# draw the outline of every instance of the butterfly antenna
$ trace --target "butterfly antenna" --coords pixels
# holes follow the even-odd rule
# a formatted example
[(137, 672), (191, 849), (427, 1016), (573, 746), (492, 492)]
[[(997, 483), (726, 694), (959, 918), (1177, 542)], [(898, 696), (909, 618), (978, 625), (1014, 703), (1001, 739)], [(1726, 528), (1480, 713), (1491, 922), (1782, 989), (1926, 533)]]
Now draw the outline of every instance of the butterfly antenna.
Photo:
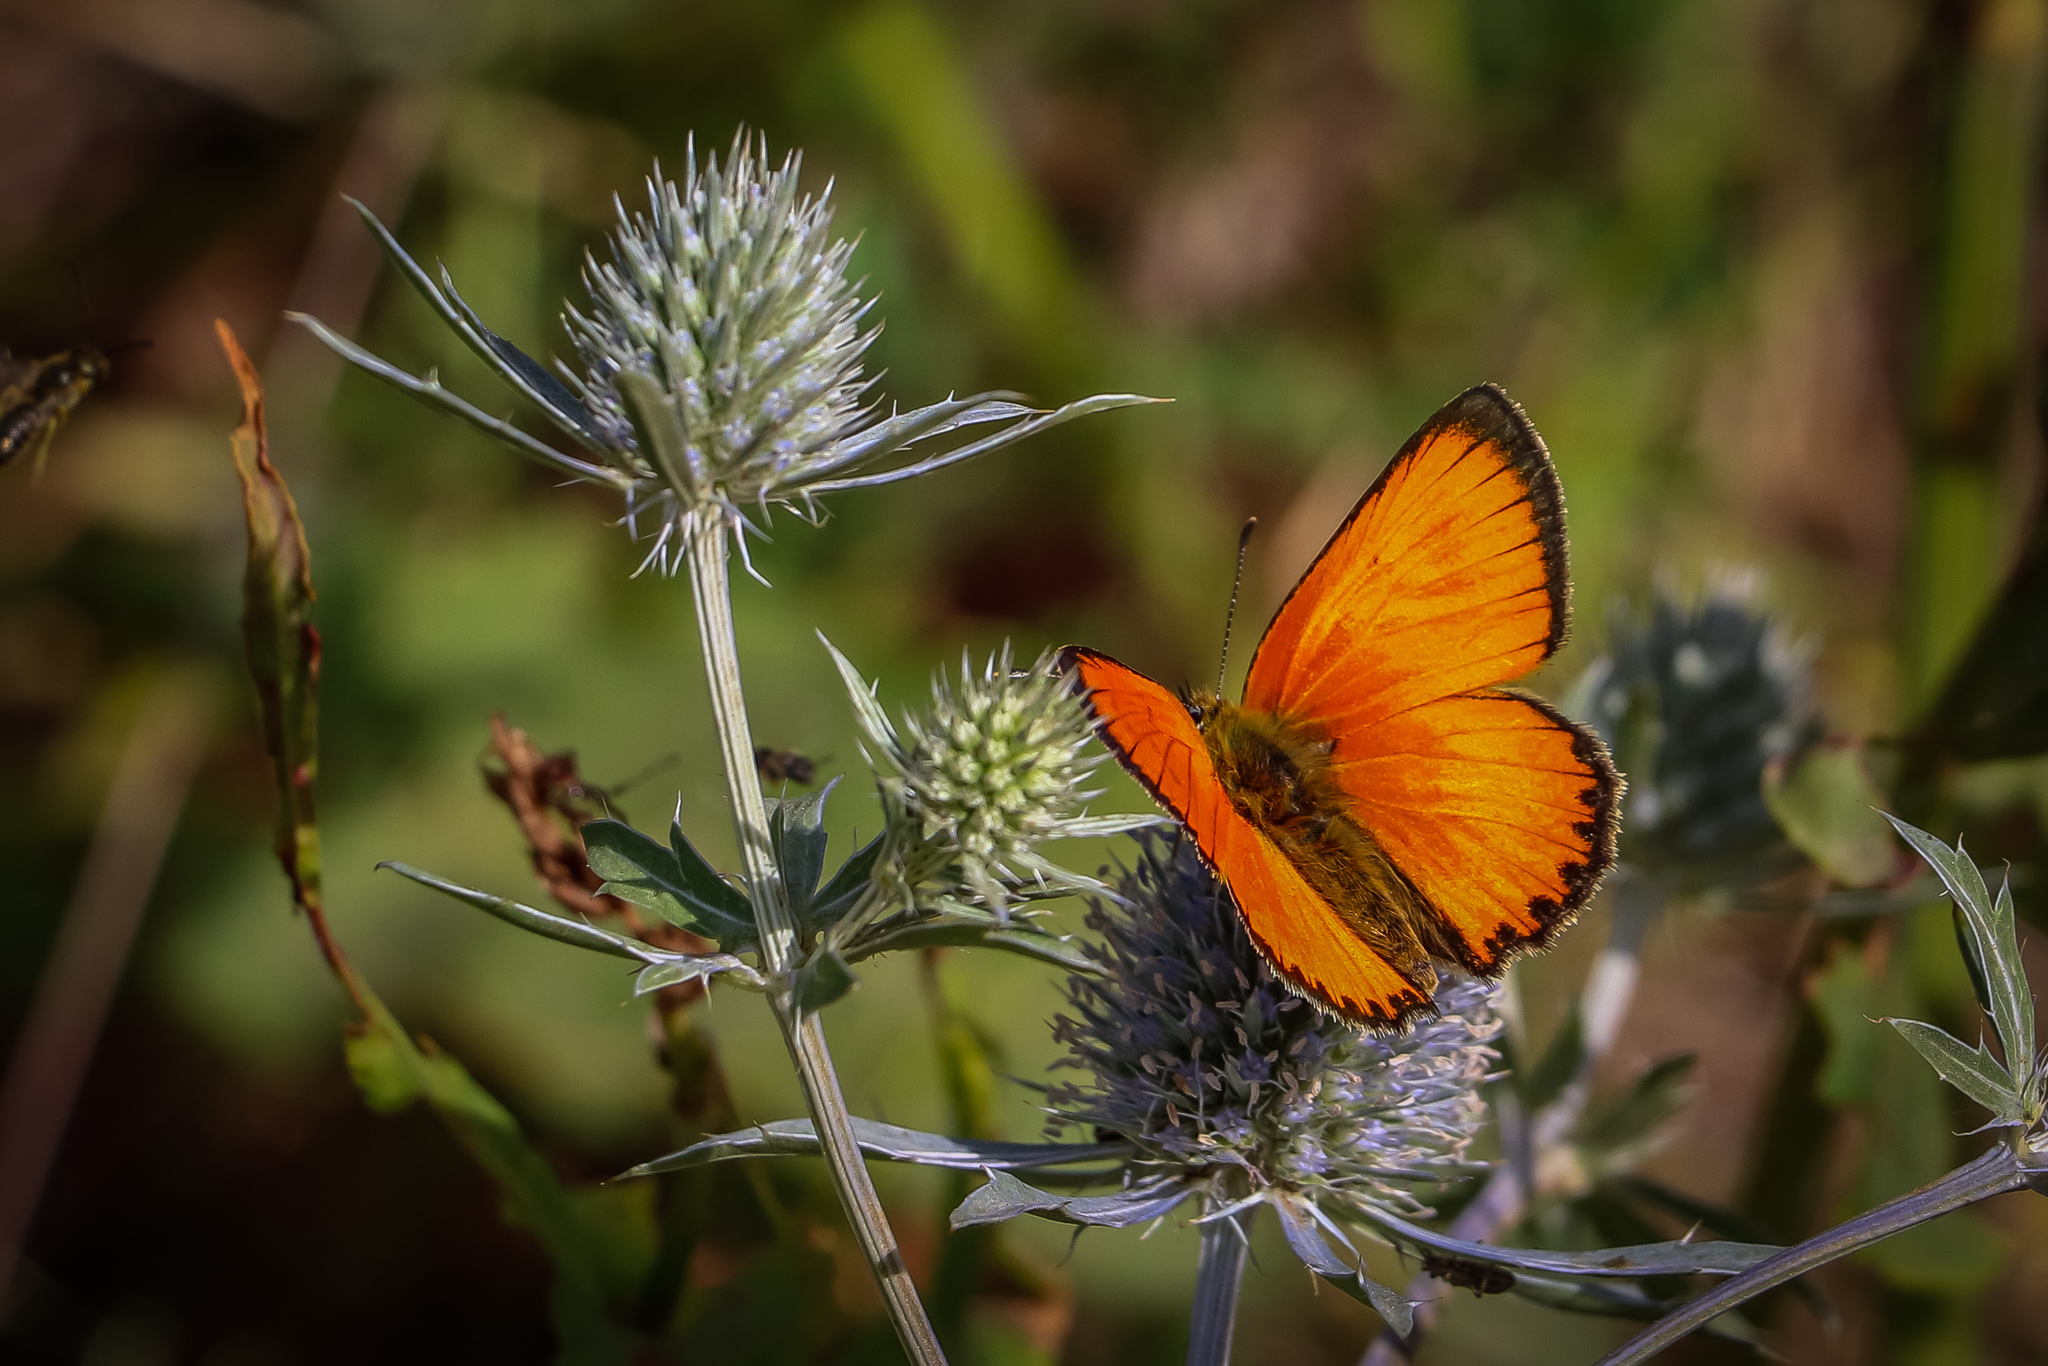
[(1257, 525), (1256, 516), (1247, 519), (1240, 531), (1233, 585), (1224, 629), (1222, 658), (1219, 663), (1219, 677), (1217, 696), (1221, 699), (1224, 690), (1232, 625), (1241, 587), (1243, 573), (1249, 541)]

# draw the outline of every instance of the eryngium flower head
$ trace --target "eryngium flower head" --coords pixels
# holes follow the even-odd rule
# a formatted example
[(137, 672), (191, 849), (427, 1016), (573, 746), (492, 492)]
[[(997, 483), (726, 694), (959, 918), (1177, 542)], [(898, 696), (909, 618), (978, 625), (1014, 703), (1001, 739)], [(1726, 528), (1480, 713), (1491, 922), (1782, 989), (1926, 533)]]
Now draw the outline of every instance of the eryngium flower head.
[(1569, 710), (1599, 729), (1629, 780), (1621, 853), (1625, 862), (1682, 877), (1719, 877), (1730, 866), (1763, 853), (1779, 840), (1778, 827), (1761, 796), (1765, 766), (1811, 739), (1819, 730), (1810, 699), (1810, 654), (1753, 602), (1756, 584), (1749, 576), (1728, 576), (1689, 605), (1660, 588), (1644, 620), (1623, 609), (1612, 614), (1610, 649), (1576, 684)]
[[(413, 375), (389, 364), (305, 314), (288, 314), (352, 364), (479, 427), (527, 457), (625, 494), (629, 527), (652, 523), (656, 540), (645, 562), (672, 572), (680, 563), (678, 536), (711, 526), (758, 532), (746, 509), (785, 506), (818, 521), (821, 496), (894, 482), (974, 458), (1080, 416), (1151, 401), (1134, 395), (1095, 395), (1045, 413), (1020, 405), (1011, 394), (987, 393), (885, 414), (868, 402), (861, 360), (877, 330), (861, 328), (869, 306), (846, 275), (853, 245), (830, 237), (830, 187), (814, 198), (799, 192), (799, 155), (770, 170), (765, 143), (740, 133), (722, 165), (714, 157), (700, 168), (692, 143), (681, 182), (650, 178), (646, 213), (620, 212), (606, 263), (586, 254), (587, 311), (568, 305), (564, 319), (583, 366), (555, 372), (488, 327), (460, 296), (446, 268), (430, 277), (364, 205), (355, 205), (395, 266), (477, 357), (528, 400), (581, 455), (568, 453), (447, 390), (435, 374)], [(910, 455), (910, 447), (974, 426), (993, 430), (949, 448)]]
[(1084, 754), (1094, 733), (1051, 653), (1040, 655), (1028, 670), (1013, 670), (1008, 643), (977, 672), (964, 652), (958, 683), (941, 672), (932, 678), (932, 710), (927, 718), (905, 713), (902, 730), (892, 739), (880, 739), (876, 758), (894, 771), (882, 781), (918, 830), (918, 840), (950, 858), (967, 883), (993, 908), (1004, 904), (1004, 883), (1056, 868), (1035, 850), (1040, 842), (1057, 838), (1093, 793), (1082, 793), (1081, 783), (1103, 758)]
[[(722, 168), (713, 156), (700, 171), (692, 145), (682, 181), (648, 180), (648, 212), (629, 215), (622, 204), (607, 263), (585, 255), (590, 311), (569, 308), (566, 322), (586, 370), (574, 381), (601, 434), (615, 447), (632, 453), (639, 477), (665, 485), (662, 497), (674, 504), (735, 507), (783, 498), (812, 462), (866, 417), (861, 359), (877, 332), (859, 328), (868, 307), (846, 276), (853, 245), (830, 237), (830, 188), (816, 198), (799, 193), (800, 155), (790, 154), (771, 172), (765, 142), (752, 145), (738, 135)], [(658, 412), (638, 411), (619, 388), (632, 375), (652, 379)], [(663, 420), (673, 428), (674, 443), (649, 428)]]
[(1395, 1036), (1376, 1035), (1320, 1011), (1289, 988), (1256, 951), (1231, 900), (1183, 838), (1141, 835), (1137, 864), (1118, 881), (1121, 904), (1099, 901), (1086, 922), (1101, 938), (1089, 951), (1103, 975), (1069, 977), (1070, 1011), (1055, 1018), (1055, 1037), (1070, 1049), (1062, 1064), (1090, 1074), (1087, 1083), (1056, 1086), (1047, 1093), (1053, 1133), (1071, 1126), (1121, 1135), (1138, 1148), (1137, 1163), (1159, 1173), (1177, 1169), (1192, 1178), (1237, 1169), (1247, 1176), (1253, 1197), (1263, 1191), (1302, 1194), (1323, 1205), (1369, 1205), (1404, 1215), (1424, 1212), (1418, 1191), (1474, 1171), (1465, 1154), (1485, 1115), (1478, 1089), (1498, 1059), (1489, 1042), (1499, 1033), (1492, 988), (1465, 978), (1450, 979), (1436, 998), (1440, 1013)]
[(1082, 807), (1097, 794), (1082, 787), (1104, 755), (1088, 751), (1095, 734), (1069, 682), (1048, 651), (1026, 669), (1013, 668), (1008, 643), (978, 673), (964, 653), (958, 684), (941, 672), (934, 677), (931, 711), (923, 717), (905, 713), (901, 727), (891, 722), (860, 673), (827, 642), (853, 703), (884, 806), (888, 846), (874, 877), (892, 886), (895, 909), (914, 914), (941, 912), (1005, 918), (1012, 899), (1104, 889), (1097, 880), (1058, 866), (1037, 850), (1047, 840), (1122, 834), (1159, 824), (1153, 815), (1087, 816)]

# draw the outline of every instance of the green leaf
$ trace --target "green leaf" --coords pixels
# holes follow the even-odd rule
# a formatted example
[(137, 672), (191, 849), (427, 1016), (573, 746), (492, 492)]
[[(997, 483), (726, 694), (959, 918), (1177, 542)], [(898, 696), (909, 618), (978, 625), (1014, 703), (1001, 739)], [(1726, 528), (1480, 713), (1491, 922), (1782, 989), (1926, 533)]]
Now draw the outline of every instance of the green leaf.
[(1414, 1307), (1403, 1295), (1366, 1277), (1361, 1269), (1349, 1265), (1330, 1248), (1305, 1200), (1282, 1193), (1270, 1199), (1278, 1214), (1289, 1247), (1303, 1264), (1339, 1290), (1373, 1309), (1399, 1336), (1407, 1337), (1414, 1329)]
[(1597, 1154), (1618, 1152), (1644, 1140), (1679, 1111), (1683, 1103), (1683, 1088), (1699, 1056), (1695, 1053), (1683, 1053), (1660, 1060), (1644, 1072), (1624, 1096), (1594, 1114), (1580, 1126), (1579, 1142)]
[[(874, 1158), (956, 1170), (1038, 1170), (1122, 1161), (1133, 1151), (1128, 1143), (1025, 1143), (966, 1139), (908, 1129), (854, 1116), (851, 1121), (857, 1142), (865, 1153)], [(820, 1146), (810, 1119), (773, 1121), (734, 1132), (707, 1137), (682, 1150), (633, 1167), (615, 1180), (681, 1171), (718, 1162), (754, 1157), (818, 1155)]]
[(2024, 1123), (2024, 1104), (2005, 1068), (1981, 1046), (1972, 1049), (1938, 1027), (1918, 1021), (1885, 1017), (1883, 1022), (1891, 1024), (1945, 1080), (1991, 1112), (1998, 1121), (2008, 1124)]
[[(216, 329), (240, 385), (246, 418), (231, 436), (230, 450), (241, 488), (246, 531), (241, 628), (245, 662), (257, 695), (263, 738), (277, 792), (273, 847), (292, 884), (294, 898), (328, 948), (323, 912), (320, 841), (313, 803), (318, 767), (320, 639), (312, 621), (313, 587), (309, 547), (292, 492), (271, 460), (264, 421), (265, 397), (259, 374), (224, 321)], [(342, 972), (335, 952), (328, 959)]]
[[(343, 952), (325, 922), (320, 883), (320, 838), (314, 815), (320, 640), (309, 619), (313, 593), (309, 551), (291, 493), (268, 456), (260, 378), (224, 323), (219, 332), (242, 386), (247, 418), (233, 438), (233, 453), (242, 484), (248, 536), (243, 632), (248, 666), (257, 688), (266, 742), (280, 796), (276, 848), (322, 954), (363, 1015), (345, 1034), (344, 1052), (352, 1076), (370, 1108), (388, 1114), (424, 1099), (502, 1192), (512, 1220), (530, 1229), (557, 1270), (556, 1298), (602, 1316), (606, 1297), (600, 1257), (570, 1210), (568, 1198), (549, 1164), (526, 1141), (510, 1114), (455, 1061), (424, 1041), (415, 1043)], [(488, 908), (504, 915), (506, 903)]]
[(805, 930), (814, 933), (835, 923), (852, 911), (866, 891), (883, 850), (885, 835), (877, 835), (847, 859), (812, 899), (805, 920)]
[(897, 738), (895, 729), (876, 698), (876, 685), (868, 683), (853, 666), (820, 631), (817, 636), (827, 650), (848, 691), (859, 726), (870, 742), (882, 750), (894, 749)]
[(2016, 1089), (2023, 1095), (2031, 1092), (2036, 1065), (2034, 1006), (2017, 940), (2014, 910), (2008, 883), (1994, 901), (1975, 863), (1964, 855), (1960, 845), (1953, 849), (1921, 830), (1887, 815), (1887, 819), (1943, 881), (1963, 917), (1988, 996), (1987, 1009), (1993, 1018)]
[(823, 873), (828, 837), (823, 827), (824, 805), (840, 779), (836, 776), (816, 792), (777, 800), (770, 814), (770, 834), (792, 911), (801, 922), (806, 919)]
[(473, 888), (455, 884), (396, 860), (378, 863), (378, 870), (388, 870), (487, 912), (515, 926), (564, 943), (620, 957), (650, 961), (660, 952), (640, 942), (599, 928), (580, 920), (573, 920)]
[(1081, 838), (1108, 837), (1172, 824), (1171, 818), (1155, 813), (1132, 813), (1072, 818), (1062, 822), (1056, 834), (1057, 838)]
[(305, 327), (338, 356), (366, 372), (427, 403), (442, 408), (513, 448), (518, 453), (586, 480), (610, 484), (624, 491), (634, 486), (632, 477), (602, 465), (568, 456), (509, 422), (490, 415), (443, 387), (435, 377), (419, 378), (397, 368), (339, 335), (311, 316), (287, 311), (286, 319)]
[(359, 214), (390, 261), (437, 314), (480, 359), (537, 405), (558, 427), (587, 448), (598, 451), (602, 446), (583, 419), (586, 407), (562, 382), (513, 344), (491, 332), (455, 290), (445, 266), (442, 270), (443, 292), (365, 204), (344, 195)]
[(1773, 1235), (1764, 1225), (1743, 1212), (1692, 1196), (1639, 1173), (1623, 1173), (1606, 1179), (1602, 1184), (1617, 1196), (1651, 1205), (1679, 1218), (1696, 1224), (1719, 1237), (1758, 1243), (1768, 1242)]
[(1740, 1273), (1784, 1251), (1781, 1247), (1719, 1240), (1667, 1242), (1575, 1252), (1494, 1246), (1456, 1238), (1413, 1223), (1378, 1208), (1361, 1207), (1355, 1217), (1381, 1231), (1399, 1245), (1427, 1249), (1471, 1260), (1515, 1269), (1573, 1276), (1634, 1278), (1659, 1275)]
[(652, 464), (669, 486), (687, 495), (698, 487), (689, 460), (687, 436), (672, 399), (652, 375), (629, 369), (616, 375), (614, 383), (623, 408), (633, 427), (639, 452)]
[(682, 875), (685, 887), (703, 903), (714, 908), (727, 919), (741, 922), (751, 932), (754, 922), (752, 902), (744, 891), (719, 873), (686, 837), (681, 827), (678, 815), (672, 817), (670, 831), (670, 850)]
[(605, 1300), (604, 1260), (548, 1162), (525, 1139), (515, 1119), (456, 1060), (426, 1043), (415, 1043), (375, 993), (358, 977), (355, 982), (366, 1018), (349, 1029), (345, 1046), (349, 1067), (368, 1105), (381, 1113), (392, 1113), (420, 1100), (427, 1102), (461, 1145), (498, 1186), (506, 1200), (508, 1220), (530, 1230), (562, 1278), (560, 1289), (601, 1310)]
[(858, 984), (858, 979), (844, 959), (829, 947), (820, 947), (795, 971), (792, 995), (796, 1009), (802, 1013), (811, 1014), (844, 997)]
[(1114, 1195), (1062, 1197), (1034, 1188), (1001, 1170), (988, 1168), (989, 1181), (968, 1195), (949, 1217), (954, 1230), (1001, 1222), (1026, 1214), (1077, 1225), (1121, 1228), (1163, 1217), (1195, 1193), (1192, 1186), (1176, 1180), (1156, 1186), (1140, 1186)]
[(1878, 886), (1890, 878), (1894, 859), (1892, 837), (1879, 811), (1883, 798), (1865, 767), (1860, 745), (1826, 742), (1812, 747), (1790, 767), (1778, 762), (1766, 768), (1762, 787), (1765, 803), (1788, 838), (1835, 882), (1853, 888)]
[(634, 991), (636, 998), (668, 987), (699, 980), (707, 981), (721, 975), (734, 976), (750, 988), (761, 989), (765, 981), (754, 968), (732, 954), (703, 955), (679, 954), (651, 954), (647, 965), (636, 977)]
[(422, 1090), (409, 1053), (387, 1032), (360, 1026), (351, 1026), (344, 1035), (344, 1056), (349, 1072), (366, 1105), (374, 1112), (387, 1115), (403, 1111), (421, 1098)]
[(1072, 946), (1067, 938), (1042, 931), (1013, 919), (1007, 927), (995, 922), (967, 921), (943, 917), (909, 924), (857, 939), (844, 950), (849, 962), (859, 962), (886, 952), (941, 947), (984, 948), (1008, 952), (1067, 970), (1092, 976), (1102, 975), (1102, 967)]
[(671, 923), (717, 942), (729, 950), (753, 943), (755, 936), (750, 903), (708, 865), (681, 834), (679, 826), (672, 828), (672, 848), (667, 848), (621, 821), (602, 819), (581, 826), (591, 868), (606, 880), (602, 892), (659, 914)]

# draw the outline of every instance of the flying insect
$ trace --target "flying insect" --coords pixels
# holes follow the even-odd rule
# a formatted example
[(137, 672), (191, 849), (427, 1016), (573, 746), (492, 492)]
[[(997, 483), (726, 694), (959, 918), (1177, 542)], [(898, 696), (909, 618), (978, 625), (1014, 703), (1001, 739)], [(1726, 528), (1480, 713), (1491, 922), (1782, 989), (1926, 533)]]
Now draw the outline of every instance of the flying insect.
[(29, 453), (35, 473), (40, 474), (55, 436), (92, 389), (111, 373), (111, 362), (106, 352), (95, 346), (83, 344), (42, 359), (22, 363), (0, 350), (0, 468)]

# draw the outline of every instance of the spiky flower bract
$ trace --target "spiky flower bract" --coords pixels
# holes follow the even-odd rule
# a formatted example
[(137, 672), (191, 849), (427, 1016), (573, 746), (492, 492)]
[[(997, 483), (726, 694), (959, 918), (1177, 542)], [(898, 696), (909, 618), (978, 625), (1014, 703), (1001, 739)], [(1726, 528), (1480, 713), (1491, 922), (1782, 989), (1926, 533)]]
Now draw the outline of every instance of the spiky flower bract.
[(1626, 863), (1684, 878), (1712, 880), (1777, 843), (1779, 829), (1762, 796), (1762, 774), (1771, 761), (1791, 753), (1818, 732), (1810, 697), (1810, 656), (1770, 614), (1754, 606), (1754, 579), (1730, 575), (1689, 604), (1660, 589), (1643, 619), (1622, 608), (1613, 613), (1609, 651), (1577, 682), (1569, 709), (1599, 729), (1629, 780), (1621, 854)]
[(1118, 881), (1119, 902), (1098, 901), (1086, 922), (1100, 937), (1088, 951), (1102, 973), (1069, 977), (1068, 1012), (1055, 1018), (1055, 1037), (1070, 1050), (1061, 1065), (1086, 1072), (1088, 1081), (1054, 1087), (1047, 1094), (1053, 1129), (1100, 1130), (1127, 1138), (1138, 1150), (1133, 1165), (1151, 1179), (1177, 1171), (1185, 1180), (1240, 1171), (1253, 1198), (1267, 1191), (1304, 1196), (1331, 1213), (1362, 1204), (1404, 1215), (1423, 1212), (1426, 1189), (1473, 1172), (1466, 1153), (1485, 1116), (1479, 1086), (1497, 1062), (1493, 987), (1467, 979), (1451, 978), (1437, 995), (1438, 1014), (1397, 1035), (1377, 1035), (1323, 1012), (1292, 991), (1257, 952), (1226, 892), (1184, 838), (1143, 835), (1136, 860)]

